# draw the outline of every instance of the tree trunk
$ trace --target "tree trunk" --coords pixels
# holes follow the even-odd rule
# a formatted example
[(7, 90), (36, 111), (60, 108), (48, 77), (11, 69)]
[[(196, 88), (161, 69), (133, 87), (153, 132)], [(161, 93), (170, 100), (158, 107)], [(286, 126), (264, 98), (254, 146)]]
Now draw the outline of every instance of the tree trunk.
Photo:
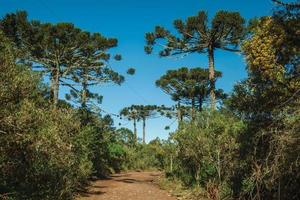
[(191, 111), (191, 117), (193, 122), (195, 119), (195, 99), (193, 96), (192, 101), (192, 103), (191, 108), (192, 106)]
[(219, 183), (219, 187), (221, 184), (221, 165), (220, 154), (220, 150), (217, 150), (217, 164), (218, 168), (217, 166), (218, 175)]
[(195, 177), (196, 183), (199, 187), (200, 183), (200, 171), (201, 173), (200, 168), (201, 164), (199, 164), (196, 166), (195, 173)]
[(143, 118), (143, 144), (145, 144), (145, 134), (146, 136), (145, 130), (146, 124), (146, 120), (147, 119)]
[(210, 89), (210, 93), (211, 105), (211, 109), (215, 110), (216, 106), (215, 103), (216, 105), (215, 88), (215, 75), (214, 58), (214, 51), (213, 47), (210, 46), (208, 50), (209, 64), (209, 73)]
[(85, 80), (84, 79), (82, 86), (83, 86), (82, 90), (81, 99), (81, 107), (85, 110), (87, 106), (86, 104), (87, 100), (87, 84)]
[(134, 118), (133, 121), (134, 129), (135, 143), (137, 143), (137, 138), (138, 140), (137, 136), (137, 132), (136, 123), (136, 118)]
[(59, 70), (56, 68), (52, 68), (51, 74), (50, 93), (50, 98), (53, 104), (54, 108), (57, 108), (58, 101), (59, 89)]
[(55, 75), (54, 76), (54, 71), (52, 68), (50, 76), (50, 101), (53, 105), (54, 99), (54, 87), (55, 83), (54, 79)]
[(178, 102), (177, 108), (177, 112), (178, 122), (181, 123), (183, 118), (182, 115), (180, 102)]
[(278, 190), (278, 200), (282, 199), (281, 198), (281, 184), (280, 179), (279, 177)]
[(88, 76), (87, 68), (85, 67), (82, 68), (82, 73), (79, 75), (81, 75), (83, 79), (82, 83), (82, 87), (81, 100), (80, 98), (81, 102), (81, 106), (85, 111), (87, 107), (86, 102), (87, 104), (87, 95), (88, 85), (88, 81), (87, 74)]
[(82, 125), (84, 125), (84, 126), (88, 124), (89, 120), (89, 111), (88, 113), (86, 102), (87, 104), (87, 82), (84, 80), (82, 83), (81, 100), (80, 98), (82, 111), (83, 116), (82, 121)]
[(199, 103), (199, 111), (201, 112), (202, 111), (203, 101), (202, 97), (200, 95), (199, 97), (199, 101), (198, 99)]
[(170, 160), (170, 171), (172, 174), (173, 170), (173, 157), (171, 153)]

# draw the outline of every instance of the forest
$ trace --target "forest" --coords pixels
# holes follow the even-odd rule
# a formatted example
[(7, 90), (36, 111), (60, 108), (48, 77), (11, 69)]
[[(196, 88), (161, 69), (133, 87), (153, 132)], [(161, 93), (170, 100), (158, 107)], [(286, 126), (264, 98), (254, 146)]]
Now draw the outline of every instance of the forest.
[[(81, 29), (72, 23), (50, 23), (29, 19), (30, 13), (23, 11), (5, 14), (0, 20), (0, 200), (68, 200), (75, 199), (80, 191), (87, 187), (94, 178), (103, 179), (119, 172), (153, 170), (162, 172), (162, 177), (159, 183), (164, 190), (184, 190), (183, 198), (191, 200), (196, 199), (295, 200), (300, 199), (300, 27), (300, 3), (270, 0), (274, 5), (272, 15), (247, 20), (238, 12), (221, 10), (209, 17), (204, 9), (185, 19), (174, 19), (171, 29), (158, 25), (144, 35), (144, 54), (158, 54), (159, 58), (164, 59), (168, 57), (197, 55), (207, 57), (207, 68), (185, 66), (167, 71), (159, 77), (153, 85), (167, 94), (174, 105), (129, 105), (116, 113), (117, 117), (127, 121), (132, 125), (132, 130), (126, 127), (118, 127), (110, 114), (103, 111), (100, 104), (105, 96), (94, 92), (91, 88), (108, 84), (123, 85), (127, 78), (137, 76), (135, 67), (128, 67), (127, 74), (120, 74), (111, 67), (111, 62), (116, 63), (123, 59), (122, 54), (110, 52), (118, 46), (118, 39)], [(215, 70), (216, 51), (225, 51), (231, 53), (240, 53), (244, 60), (248, 78), (239, 81), (229, 94), (215, 84), (222, 78), (222, 71)], [(158, 138), (146, 142), (147, 120), (162, 116), (174, 120), (177, 126), (176, 131), (171, 131), (167, 140)], [(142, 138), (138, 137), (137, 124), (142, 124)], [(68, 93), (64, 97), (60, 96), (62, 87), (68, 88)], [(166, 131), (171, 128), (166, 124)]]

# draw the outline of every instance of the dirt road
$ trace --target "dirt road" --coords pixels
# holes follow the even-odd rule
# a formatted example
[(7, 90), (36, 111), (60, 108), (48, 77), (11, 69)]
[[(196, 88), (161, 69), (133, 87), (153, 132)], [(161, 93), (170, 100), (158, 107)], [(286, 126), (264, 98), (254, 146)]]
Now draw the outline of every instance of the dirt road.
[(177, 200), (170, 196), (167, 192), (160, 189), (153, 182), (160, 174), (156, 172), (131, 172), (129, 173), (125, 173), (113, 175), (110, 179), (104, 180), (100, 180), (93, 182), (88, 191), (81, 193), (80, 197), (77, 198), (77, 200)]

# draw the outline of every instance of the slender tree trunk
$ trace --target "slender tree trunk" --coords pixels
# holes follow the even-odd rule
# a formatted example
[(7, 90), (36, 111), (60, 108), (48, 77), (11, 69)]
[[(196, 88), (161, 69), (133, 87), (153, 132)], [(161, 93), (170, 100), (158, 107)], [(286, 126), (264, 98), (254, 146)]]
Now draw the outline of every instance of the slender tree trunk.
[(177, 112), (178, 122), (181, 123), (183, 118), (182, 117), (181, 106), (179, 101), (177, 107)]
[(82, 69), (82, 73), (79, 75), (81, 75), (83, 79), (82, 84), (81, 102), (81, 106), (85, 111), (87, 107), (86, 102), (87, 104), (87, 96), (88, 84), (87, 71), (86, 67), (83, 67)]
[(211, 105), (211, 109), (215, 110), (216, 106), (215, 88), (215, 74), (214, 57), (214, 51), (213, 47), (210, 46), (208, 50), (209, 64), (209, 72), (210, 88), (210, 93)]
[(195, 119), (195, 99), (193, 96), (192, 100), (192, 104), (191, 107), (192, 105), (191, 112), (191, 117), (193, 122)]
[(170, 160), (170, 172), (173, 172), (173, 155), (171, 153)]
[(53, 105), (54, 99), (54, 87), (55, 83), (54, 79), (55, 75), (54, 76), (54, 71), (52, 68), (50, 78), (50, 101)]
[(87, 106), (86, 104), (87, 100), (87, 83), (85, 79), (82, 84), (83, 89), (82, 87), (81, 102), (81, 107), (85, 110)]
[(89, 118), (89, 111), (88, 113), (86, 102), (87, 104), (87, 81), (85, 80), (83, 80), (82, 84), (81, 99), (80, 98), (81, 102), (82, 114), (83, 114), (82, 125), (84, 125), (84, 126), (88, 124)]
[(199, 101), (198, 99), (199, 103), (199, 111), (201, 112), (202, 111), (203, 101), (202, 97), (200, 95), (199, 97)]
[(199, 187), (200, 183), (200, 165), (199, 163), (196, 167), (195, 172), (196, 173), (195, 176), (196, 183)]
[(278, 190), (278, 200), (282, 199), (281, 198), (281, 182), (279, 177)]
[(143, 144), (145, 144), (145, 138), (146, 132), (145, 134), (146, 129), (145, 131), (146, 125), (146, 120), (147, 119), (143, 118)]
[(217, 164), (218, 162), (217, 166), (218, 164), (217, 170), (218, 172), (219, 186), (221, 185), (221, 165), (220, 154), (220, 150), (217, 150)]
[(57, 108), (58, 101), (59, 89), (59, 70), (57, 68), (53, 68), (51, 72), (51, 78), (50, 82), (51, 80), (50, 87), (50, 97), (53, 104), (54, 108)]
[(177, 116), (179, 122), (180, 120), (181, 113), (180, 110), (180, 103), (178, 101), (177, 108)]
[(134, 129), (135, 143), (137, 143), (137, 138), (138, 140), (137, 135), (137, 131), (136, 122), (136, 118), (134, 118), (133, 121)]

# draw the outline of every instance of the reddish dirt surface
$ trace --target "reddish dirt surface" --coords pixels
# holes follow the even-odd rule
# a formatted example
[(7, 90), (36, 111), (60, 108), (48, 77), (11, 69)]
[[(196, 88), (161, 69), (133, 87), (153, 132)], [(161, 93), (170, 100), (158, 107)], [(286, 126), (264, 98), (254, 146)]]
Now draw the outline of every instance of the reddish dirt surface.
[(175, 198), (170, 196), (167, 192), (162, 190), (156, 185), (152, 182), (160, 176), (160, 172), (130, 172), (128, 173), (124, 173), (112, 175), (109, 179), (105, 180), (98, 180), (93, 182), (86, 192), (81, 193), (77, 200), (176, 200)]

